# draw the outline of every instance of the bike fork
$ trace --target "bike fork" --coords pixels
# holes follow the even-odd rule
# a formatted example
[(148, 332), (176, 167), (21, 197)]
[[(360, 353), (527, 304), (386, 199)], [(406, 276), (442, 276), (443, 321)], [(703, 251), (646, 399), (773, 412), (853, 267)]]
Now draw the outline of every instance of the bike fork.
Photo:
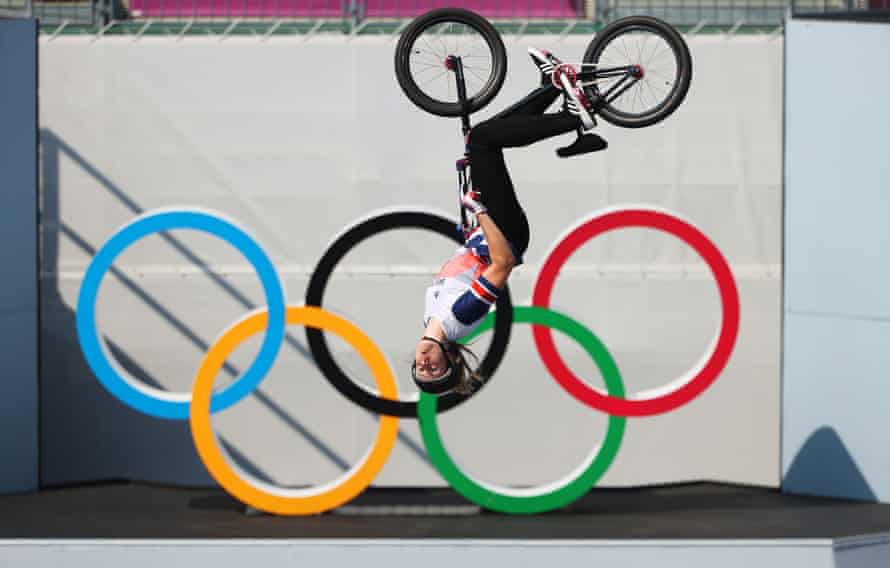
[(465, 239), (471, 228), (467, 216), (466, 211), (462, 204), (461, 198), (470, 188), (470, 178), (467, 170), (470, 165), (468, 138), (471, 128), (469, 117), (469, 105), (467, 100), (465, 79), (462, 61), (459, 56), (449, 55), (446, 60), (446, 67), (455, 73), (458, 98), (461, 109), (461, 116), (462, 132), (465, 142), (464, 157), (457, 161), (458, 181), (458, 194), (461, 223), (459, 229)]

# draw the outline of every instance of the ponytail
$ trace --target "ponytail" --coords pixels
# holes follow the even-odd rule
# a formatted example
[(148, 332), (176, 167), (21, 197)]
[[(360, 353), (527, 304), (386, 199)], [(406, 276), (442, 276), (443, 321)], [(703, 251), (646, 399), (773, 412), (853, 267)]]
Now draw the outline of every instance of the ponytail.
[(481, 375), (478, 370), (479, 362), (478, 356), (466, 346), (456, 343), (451, 343), (449, 351), (452, 358), (454, 371), (457, 376), (457, 385), (453, 390), (459, 394), (466, 395), (472, 394), (480, 389), (485, 382), (486, 378)]

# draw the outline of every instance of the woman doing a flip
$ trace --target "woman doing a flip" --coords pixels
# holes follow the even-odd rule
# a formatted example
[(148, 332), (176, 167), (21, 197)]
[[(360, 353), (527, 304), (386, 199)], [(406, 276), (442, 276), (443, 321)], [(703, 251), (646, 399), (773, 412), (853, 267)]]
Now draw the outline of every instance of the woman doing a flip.
[[(557, 150), (562, 157), (604, 149), (607, 145), (601, 137), (586, 132), (595, 126), (590, 106), (581, 89), (575, 85), (572, 69), (547, 52), (530, 48), (529, 53), (542, 74), (542, 85), (513, 106), (472, 128), (467, 139), (474, 189), (463, 196), (461, 205), (477, 219), (477, 227), (466, 238), (464, 243), (443, 266), (426, 292), (423, 335), (416, 347), (411, 376), (423, 391), (438, 394), (453, 390), (466, 395), (479, 388), (484, 380), (474, 368), (479, 363), (474, 354), (456, 342), (479, 326), (505, 285), (514, 267), (520, 265), (529, 242), (529, 225), (524, 211), (519, 203), (504, 160), (503, 149), (526, 146), (538, 141), (577, 130), (582, 136), (571, 146)], [(544, 113), (562, 92), (564, 98), (563, 110), (555, 113)]]

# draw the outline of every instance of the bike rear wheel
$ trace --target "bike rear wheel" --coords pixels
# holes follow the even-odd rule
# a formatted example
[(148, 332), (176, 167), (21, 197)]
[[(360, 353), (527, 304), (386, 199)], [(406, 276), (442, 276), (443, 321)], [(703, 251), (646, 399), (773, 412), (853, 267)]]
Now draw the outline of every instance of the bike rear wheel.
[(615, 21), (603, 28), (590, 43), (583, 58), (585, 72), (595, 65), (598, 74), (608, 69), (633, 68), (634, 72), (629, 87), (620, 74), (579, 81), (591, 100), (600, 100), (597, 112), (605, 120), (617, 126), (632, 128), (646, 127), (662, 121), (675, 111), (684, 100), (690, 84), (692, 72), (692, 62), (688, 47), (683, 38), (672, 26), (656, 18), (645, 16), (632, 16)]
[(462, 9), (446, 8), (431, 11), (413, 20), (400, 35), (395, 54), (395, 73), (400, 86), (411, 101), (422, 109), (435, 115), (452, 117), (461, 115), (463, 110), (458, 98), (455, 74), (447, 65), (448, 56), (457, 56), (461, 58), (465, 78), (468, 113), (476, 112), (489, 104), (502, 87), (507, 71), (506, 53), (500, 35), (488, 20), (472, 12)]

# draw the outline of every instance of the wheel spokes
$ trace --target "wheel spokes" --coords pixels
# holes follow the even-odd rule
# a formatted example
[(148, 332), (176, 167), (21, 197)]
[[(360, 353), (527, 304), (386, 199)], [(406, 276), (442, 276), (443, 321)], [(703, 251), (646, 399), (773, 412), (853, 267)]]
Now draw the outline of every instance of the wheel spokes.
[[(444, 22), (429, 27), (418, 35), (410, 48), (408, 62), (410, 73), (415, 79), (416, 85), (428, 96), (441, 102), (457, 103), (456, 75), (447, 66), (446, 61), (449, 56), (456, 56), (461, 58), (468, 98), (473, 98), (494, 78), (495, 68), (492, 54), (486, 40), (479, 31), (463, 22)], [(432, 69), (441, 69), (441, 73), (433, 73)]]
[[(668, 40), (654, 30), (640, 28), (616, 36), (601, 48), (595, 62), (599, 68), (616, 68), (638, 66), (640, 76), (632, 72), (617, 76), (598, 77), (594, 80), (582, 82), (583, 87), (593, 89), (595, 95), (602, 96), (614, 89), (607, 102), (615, 111), (633, 115), (642, 115), (657, 111), (667, 101), (678, 84), (679, 65), (677, 56)], [(625, 85), (620, 82), (627, 79), (633, 80), (633, 85)]]

